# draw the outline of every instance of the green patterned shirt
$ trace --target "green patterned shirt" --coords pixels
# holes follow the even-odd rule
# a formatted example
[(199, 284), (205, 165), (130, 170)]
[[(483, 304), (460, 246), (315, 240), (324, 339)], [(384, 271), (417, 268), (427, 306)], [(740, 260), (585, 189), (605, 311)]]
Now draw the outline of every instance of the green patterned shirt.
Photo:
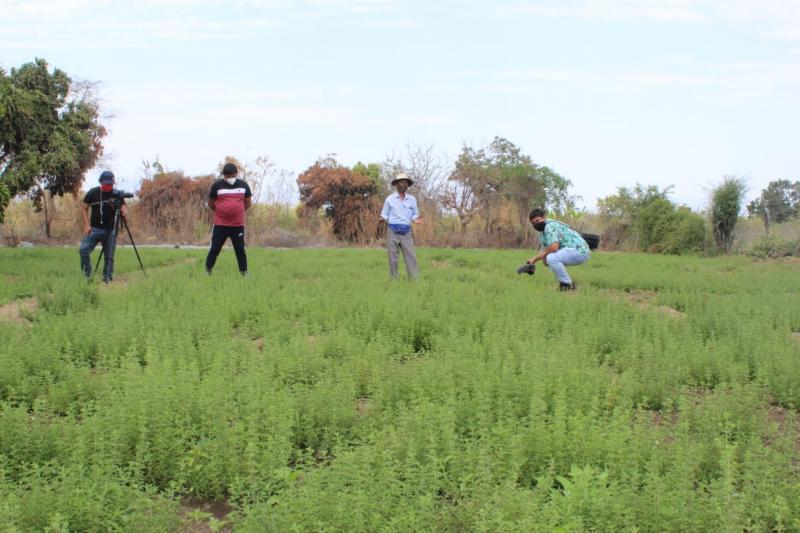
[(589, 255), (589, 249), (588, 245), (578, 232), (561, 222), (554, 220), (547, 220), (545, 228), (540, 234), (540, 239), (541, 247), (545, 248), (555, 242), (559, 243), (560, 248), (572, 248), (585, 255)]

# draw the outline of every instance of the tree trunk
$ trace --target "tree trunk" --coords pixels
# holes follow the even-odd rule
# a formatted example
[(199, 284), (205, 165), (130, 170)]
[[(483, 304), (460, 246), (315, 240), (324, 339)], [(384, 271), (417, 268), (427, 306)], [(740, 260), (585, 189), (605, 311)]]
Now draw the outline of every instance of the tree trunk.
[(52, 239), (51, 238), (51, 231), (52, 219), (48, 206), (48, 200), (46, 191), (40, 190), (42, 197), (42, 202), (45, 220), (44, 223), (45, 233), (48, 240)]

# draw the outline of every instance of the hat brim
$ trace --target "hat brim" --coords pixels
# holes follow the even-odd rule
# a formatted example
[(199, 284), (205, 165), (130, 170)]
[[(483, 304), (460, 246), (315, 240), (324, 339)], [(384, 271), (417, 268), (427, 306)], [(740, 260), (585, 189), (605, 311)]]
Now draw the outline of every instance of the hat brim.
[(391, 186), (395, 186), (398, 182), (403, 181), (407, 181), (410, 187), (414, 184), (413, 180), (409, 178), (397, 178), (391, 181)]

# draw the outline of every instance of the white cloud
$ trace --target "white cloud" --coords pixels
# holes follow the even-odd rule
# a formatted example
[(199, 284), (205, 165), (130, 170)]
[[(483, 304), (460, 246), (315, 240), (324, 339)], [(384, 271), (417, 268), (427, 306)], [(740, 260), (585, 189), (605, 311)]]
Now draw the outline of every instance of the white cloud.
[(605, 91), (617, 93), (632, 91), (652, 92), (657, 90), (672, 91), (681, 88), (692, 91), (696, 96), (717, 100), (724, 97), (727, 101), (739, 102), (749, 107), (756, 103), (796, 102), (796, 95), (800, 90), (800, 62), (732, 62), (706, 66), (701, 74), (681, 72), (679, 68), (674, 71), (628, 71), (610, 72), (583, 70), (553, 69), (520, 69), (497, 72), (496, 82), (483, 87), (489, 92), (504, 93), (524, 90), (525, 82), (537, 82), (576, 85), (587, 91)]
[[(0, 38), (0, 46), (7, 48), (66, 48), (70, 49), (125, 48), (144, 48), (174, 41), (242, 40), (256, 38), (265, 29), (281, 26), (306, 25), (310, 21), (338, 18), (343, 24), (364, 25), (375, 27), (411, 27), (415, 22), (396, 17), (394, 0), (237, 0), (145, 0), (135, 3), (122, 0), (0, 0), (0, 10), (3, 14), (3, 34)], [(225, 6), (225, 16), (221, 18), (216, 8)]]
[(417, 28), (421, 26), (420, 23), (414, 20), (406, 19), (385, 19), (381, 20), (367, 20), (361, 25), (368, 28), (393, 29), (404, 29)]
[(705, 19), (706, 15), (695, 7), (696, 2), (692, 0), (657, 0), (653, 1), (631, 0), (584, 0), (577, 2), (518, 2), (502, 5), (497, 8), (498, 13), (508, 15), (518, 15), (523, 14), (560, 17), (572, 17), (586, 19), (621, 20), (631, 20), (640, 19), (662, 21), (700, 21)]
[(624, 84), (646, 86), (681, 85), (698, 85), (710, 82), (709, 77), (655, 72), (638, 72), (604, 73), (574, 70), (542, 69), (523, 69), (499, 72), (500, 78), (562, 82), (601, 83)]
[(501, 4), (496, 9), (496, 13), (503, 15), (526, 15), (575, 18), (597, 20), (646, 20), (662, 22), (692, 22), (715, 23), (723, 21), (751, 25), (768, 37), (787, 40), (800, 40), (800, 3), (796, 0), (572, 0), (520, 0)]

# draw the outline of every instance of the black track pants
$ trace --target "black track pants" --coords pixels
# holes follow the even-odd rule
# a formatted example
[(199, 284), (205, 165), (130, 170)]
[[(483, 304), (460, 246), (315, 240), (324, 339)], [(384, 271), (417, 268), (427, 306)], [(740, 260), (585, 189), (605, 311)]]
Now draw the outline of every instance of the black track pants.
[(222, 226), (214, 225), (212, 231), (212, 237), (211, 244), (206, 261), (206, 269), (209, 273), (213, 268), (217, 258), (226, 240), (230, 238), (236, 255), (239, 271), (243, 274), (247, 272), (247, 259), (245, 249), (245, 230), (244, 226), (232, 227), (234, 226)]

